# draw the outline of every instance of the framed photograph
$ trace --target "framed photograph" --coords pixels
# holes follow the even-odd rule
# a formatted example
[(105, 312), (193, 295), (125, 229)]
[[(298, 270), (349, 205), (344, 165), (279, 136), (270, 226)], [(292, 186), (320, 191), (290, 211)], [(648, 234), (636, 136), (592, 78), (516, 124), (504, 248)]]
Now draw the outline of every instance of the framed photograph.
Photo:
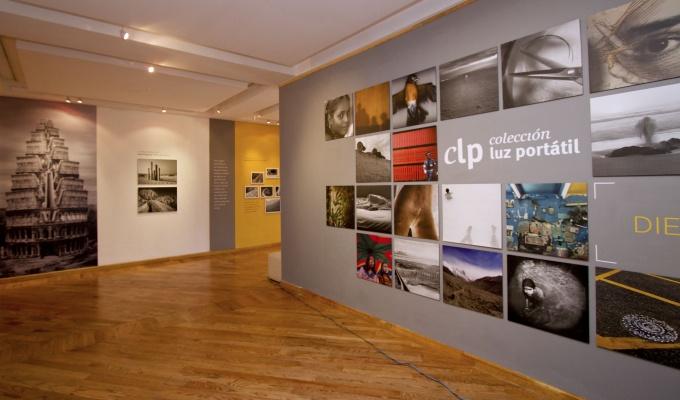
[(438, 185), (409, 185), (399, 184), (393, 187), (395, 192), (394, 201), (394, 234), (396, 235), (424, 239), (435, 240), (439, 240), (438, 213)]
[(251, 184), (263, 184), (264, 182), (264, 173), (262, 172), (251, 172)]
[(386, 133), (361, 137), (355, 139), (356, 164), (356, 176), (357, 182), (365, 183), (370, 182), (391, 182), (391, 157), (390, 132)]
[(280, 186), (274, 186), (274, 197), (280, 197)]
[(278, 213), (281, 211), (280, 198), (266, 198), (265, 201), (265, 213)]
[(392, 208), (391, 185), (375, 185), (368, 186), (364, 185), (356, 187), (356, 205), (355, 209), (357, 229), (362, 230), (390, 234), (392, 233)]
[(274, 167), (272, 168), (266, 168), (265, 173), (265, 177), (268, 179), (278, 179), (279, 177), (279, 168)]
[(439, 244), (426, 242), (400, 239), (394, 238), (393, 245), (395, 269), (395, 286), (398, 290), (408, 292), (435, 300), (440, 300), (440, 273), (441, 269), (439, 257)]
[(394, 286), (393, 285), (392, 238), (368, 234), (357, 233), (357, 253), (356, 274), (358, 278), (390, 287)]
[(177, 212), (177, 187), (144, 187), (142, 188), (138, 188), (138, 213)]
[(392, 160), (394, 179), (395, 182), (417, 181), (438, 181), (437, 142), (437, 128), (435, 126), (412, 130), (397, 132), (392, 134), (392, 141), (393, 151)]
[(389, 130), (390, 128), (390, 85), (388, 81), (380, 84), (367, 88), (361, 90), (355, 93), (355, 102), (356, 106), (355, 119), (355, 127), (357, 135), (369, 134)]
[(451, 184), (442, 186), (443, 240), (448, 242), (502, 249), (502, 217), (501, 184)]
[(258, 198), (260, 197), (259, 192), (259, 186), (245, 186), (244, 194), (246, 199), (253, 199)]
[(325, 137), (326, 141), (350, 137), (354, 135), (354, 121), (353, 102), (352, 95), (346, 94), (327, 101), (325, 103), (325, 111), (324, 116), (325, 122)]
[(355, 186), (326, 186), (326, 222), (327, 226), (340, 228), (351, 229), (355, 228)]
[(138, 185), (172, 185), (177, 184), (177, 160), (151, 159), (137, 159), (137, 180)]
[(436, 69), (433, 67), (429, 69), (413, 73), (392, 81), (391, 85), (392, 107), (392, 128), (396, 129), (423, 124), (436, 122), (437, 118), (437, 88)]
[(260, 189), (260, 196), (263, 198), (269, 198), (274, 196), (274, 190), (273, 186), (261, 186)]

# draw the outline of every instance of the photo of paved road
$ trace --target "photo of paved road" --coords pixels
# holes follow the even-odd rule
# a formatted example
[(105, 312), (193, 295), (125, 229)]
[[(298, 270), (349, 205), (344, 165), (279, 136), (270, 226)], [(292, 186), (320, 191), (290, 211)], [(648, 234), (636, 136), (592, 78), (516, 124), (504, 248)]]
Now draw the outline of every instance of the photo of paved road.
[(678, 333), (680, 329), (680, 278), (672, 278), (656, 275), (625, 271), (617, 269), (597, 268), (596, 285), (596, 330), (598, 347), (619, 352), (674, 368), (680, 368), (680, 342)]

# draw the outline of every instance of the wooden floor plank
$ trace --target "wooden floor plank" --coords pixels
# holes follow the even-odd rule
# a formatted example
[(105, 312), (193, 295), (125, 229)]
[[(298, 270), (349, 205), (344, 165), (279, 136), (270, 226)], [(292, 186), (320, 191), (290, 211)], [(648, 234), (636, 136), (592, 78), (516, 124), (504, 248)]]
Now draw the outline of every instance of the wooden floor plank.
[(400, 328), (294, 287), (274, 283), (265, 278), (267, 254), (276, 247), (136, 264), (103, 273), (72, 274), (72, 279), (56, 277), (37, 282), (0, 287), (0, 399), (179, 399), (289, 400), (304, 399), (410, 399), (427, 400), (456, 399), (442, 386), (408, 367), (394, 364), (362, 339), (367, 340), (391, 356), (416, 365), (420, 370), (441, 380), (467, 400), (518, 399), (567, 400), (575, 397)]

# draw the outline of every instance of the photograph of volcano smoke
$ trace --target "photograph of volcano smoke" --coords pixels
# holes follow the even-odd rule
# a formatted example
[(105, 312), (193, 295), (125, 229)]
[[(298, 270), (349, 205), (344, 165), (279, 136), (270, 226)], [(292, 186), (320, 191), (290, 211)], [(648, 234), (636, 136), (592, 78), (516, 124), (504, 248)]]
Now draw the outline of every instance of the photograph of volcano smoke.
[(580, 25), (579, 20), (574, 20), (558, 26), (503, 44), (501, 48), (503, 91), (503, 105), (505, 109), (576, 96), (583, 94), (583, 82), (581, 52)]
[(587, 26), (588, 42), (590, 86), (591, 92), (596, 92), (677, 77), (680, 76), (680, 49), (678, 45), (678, 28), (680, 24), (680, 3), (676, 0), (635, 0), (620, 6), (600, 12), (589, 17)]
[(499, 318), (503, 318), (503, 261), (501, 253), (490, 252), (444, 245), (442, 250), (444, 279), (443, 294), (444, 303), (489, 315)]
[(429, 123), (433, 123), (437, 121), (437, 99), (436, 70), (434, 67), (429, 69), (407, 75), (407, 76), (391, 81), (392, 105), (392, 129), (398, 129), (406, 127)]
[(680, 174), (680, 84), (669, 85), (591, 98), (591, 124), (593, 175), (597, 177), (612, 176), (641, 176), (674, 175)]
[(355, 129), (357, 135), (369, 134), (389, 130), (390, 128), (390, 89), (389, 82), (385, 82), (359, 91), (355, 93)]
[(445, 120), (495, 111), (499, 110), (498, 63), (498, 48), (492, 48), (439, 66), (439, 70), (441, 105), (441, 119)]
[(632, 272), (618, 269), (596, 268), (596, 343), (598, 347), (622, 353), (674, 368), (680, 369), (680, 342), (678, 333), (680, 332), (680, 278), (673, 278), (653, 274)]
[(509, 255), (507, 260), (508, 314), (508, 320), (514, 322), (583, 342), (589, 343), (588, 296), (588, 267), (584, 266), (545, 260), (527, 258)]

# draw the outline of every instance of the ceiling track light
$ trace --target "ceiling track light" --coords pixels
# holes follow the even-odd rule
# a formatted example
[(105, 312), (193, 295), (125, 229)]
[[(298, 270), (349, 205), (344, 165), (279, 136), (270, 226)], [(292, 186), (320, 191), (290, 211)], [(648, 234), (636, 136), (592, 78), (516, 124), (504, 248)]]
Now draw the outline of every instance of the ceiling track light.
[(218, 114), (221, 114), (222, 112), (222, 111), (218, 109), (217, 111), (216, 109), (216, 113)]
[(147, 70), (150, 73), (154, 73), (155, 71), (155, 67), (153, 66), (149, 66), (148, 65)]
[(163, 113), (167, 113), (167, 110), (164, 106), (161, 111)]
[(120, 33), (120, 37), (124, 40), (128, 40), (130, 37), (130, 33), (123, 28), (121, 28)]
[(80, 98), (78, 98), (76, 102), (79, 104), (82, 104), (83, 102), (84, 101)]
[(65, 102), (70, 104), (72, 102), (70, 98), (71, 97), (67, 97), (65, 101)]

